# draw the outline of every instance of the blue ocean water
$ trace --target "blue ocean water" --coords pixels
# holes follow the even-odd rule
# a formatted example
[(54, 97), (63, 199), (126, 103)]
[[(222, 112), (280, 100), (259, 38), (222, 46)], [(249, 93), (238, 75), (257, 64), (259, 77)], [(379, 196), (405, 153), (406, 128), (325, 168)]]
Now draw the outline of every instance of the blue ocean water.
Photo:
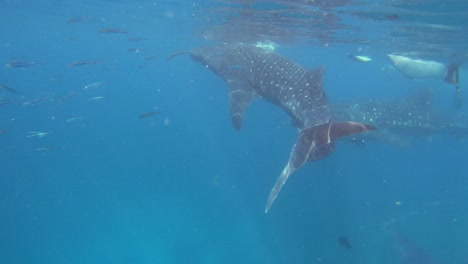
[[(419, 80), (407, 78), (394, 69), (385, 55), (396, 51), (419, 52), (436, 61), (460, 63), (460, 81), (463, 98), (467, 101), (464, 82), (468, 77), (464, 63), (467, 58), (466, 36), (467, 22), (462, 19), (468, 11), (468, 5), (462, 1), (449, 1), (379, 2), (318, 1), (315, 7), (305, 1), (290, 1), (290, 6), (281, 1), (200, 1), (40, 1), (0, 0), (1, 50), (0, 84), (15, 91), (0, 88), (0, 154), (0, 263), (363, 263), (468, 263), (468, 195), (466, 134), (449, 133), (442, 135), (436, 130), (446, 128), (440, 123), (429, 134), (412, 136), (408, 145), (393, 145), (378, 141), (356, 144), (348, 139), (339, 140), (335, 151), (326, 159), (309, 163), (292, 175), (269, 213), (264, 214), (264, 206), (271, 188), (288, 160), (291, 148), (297, 139), (297, 130), (282, 109), (259, 99), (248, 108), (241, 132), (231, 127), (227, 83), (187, 55), (166, 59), (172, 52), (187, 51), (201, 45), (237, 42), (274, 41), (279, 47), (274, 51), (308, 68), (325, 66), (324, 89), (331, 103), (368, 98), (404, 100), (420, 88), (432, 88), (434, 92), (434, 110), (457, 118), (466, 116), (467, 104), (457, 109), (452, 104), (455, 89), (441, 80)], [(350, 54), (371, 56), (372, 62), (361, 63), (348, 59)], [(274, 15), (265, 23), (264, 16), (285, 7), (291, 8), (291, 13)], [(353, 247), (349, 250), (339, 244), (339, 237), (345, 237)], [(308, 20), (311, 12), (318, 11), (317, 20)], [(149, 112), (158, 112), (146, 119), (138, 116)], [(460, 126), (468, 127), (467, 119), (459, 118)], [(15, 66), (17, 62), (36, 64), (25, 67)], [(275, 21), (282, 25), (273, 30), (269, 28)]]

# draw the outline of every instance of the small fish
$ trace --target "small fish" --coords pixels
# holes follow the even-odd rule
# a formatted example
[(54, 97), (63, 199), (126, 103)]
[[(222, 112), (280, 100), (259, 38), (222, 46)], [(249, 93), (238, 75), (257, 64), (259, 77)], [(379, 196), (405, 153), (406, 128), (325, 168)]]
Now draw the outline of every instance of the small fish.
[(83, 117), (72, 117), (74, 118), (69, 118), (64, 121), (68, 122), (72, 122), (77, 121), (85, 118)]
[(43, 62), (33, 61), (11, 61), (10, 63), (6, 64), (6, 67), (11, 68), (24, 68), (34, 66), (43, 64), (41, 63)]
[(56, 103), (59, 104), (63, 103), (76, 95), (80, 93), (78, 92), (73, 92), (65, 96), (60, 99), (58, 99)]
[(85, 21), (89, 19), (89, 17), (87, 16), (76, 16), (78, 17), (74, 17), (67, 20), (67, 23), (76, 23)]
[(131, 52), (139, 53), (143, 51), (145, 49), (141, 48), (129, 48), (128, 51)]
[(95, 97), (93, 97), (88, 99), (88, 101), (96, 101), (101, 100), (105, 97), (99, 96)]
[(158, 58), (158, 57), (159, 56), (156, 55), (152, 56), (145, 58), (146, 61), (154, 60)]
[(137, 42), (147, 40), (147, 38), (128, 38), (128, 41), (132, 41)]
[(122, 29), (118, 28), (107, 28), (99, 30), (99, 33), (106, 34), (128, 34), (128, 32)]
[(348, 57), (353, 60), (359, 62), (363, 62), (363, 63), (372, 61), (372, 59), (370, 57), (366, 56), (359, 55), (347, 54)]
[(10, 151), (16, 149), (16, 146), (11, 146), (9, 147), (2, 148), (1, 147), (0, 152)]
[(30, 100), (23, 103), (24, 106), (29, 106), (34, 105), (41, 102), (51, 99), (51, 96), (46, 96), (48, 97), (35, 98)]
[(87, 61), (79, 61), (73, 62), (67, 65), (67, 67), (83, 66), (87, 65), (91, 65), (96, 64), (102, 61), (103, 60), (89, 60)]
[(14, 100), (8, 99), (4, 100), (1, 100), (0, 102), (0, 106), (3, 105), (4, 105), (14, 102)]
[(0, 88), (1, 88), (9, 92), (16, 93), (17, 93), (17, 90), (16, 90), (5, 85), (0, 84)]
[(50, 132), (43, 132), (35, 131), (31, 131), (30, 133), (29, 131), (27, 137), (30, 138), (36, 138), (34, 137), (41, 138), (47, 136), (52, 133)]
[(401, 17), (397, 14), (389, 14), (391, 15), (386, 15), (385, 18), (389, 20), (397, 20)]
[(56, 148), (52, 146), (49, 147), (46, 147), (36, 148), (36, 151), (48, 151), (53, 150)]
[(140, 115), (139, 114), (139, 118), (145, 118), (161, 113), (158, 111), (154, 111), (150, 112), (144, 113)]
[(180, 52), (175, 52), (169, 55), (166, 59), (166, 61), (168, 61), (174, 58), (175, 57), (186, 54), (191, 53), (188, 51), (182, 51)]
[(0, 134), (6, 134), (7, 132), (8, 131), (4, 129), (0, 129)]
[(89, 89), (93, 89), (105, 86), (108, 83), (104, 82), (100, 81), (102, 82), (96, 82), (86, 85), (85, 85), (83, 89), (85, 90)]

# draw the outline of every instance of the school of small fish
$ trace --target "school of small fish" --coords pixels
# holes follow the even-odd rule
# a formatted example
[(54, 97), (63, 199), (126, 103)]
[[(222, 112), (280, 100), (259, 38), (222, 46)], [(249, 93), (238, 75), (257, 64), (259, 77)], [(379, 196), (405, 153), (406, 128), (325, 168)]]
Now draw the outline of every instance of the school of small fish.
[[(68, 88), (63, 91), (36, 94), (30, 91), (29, 87), (15, 87), (13, 80), (8, 80), (2, 79), (0, 85), (0, 110), (11, 111), (11, 107), (24, 107), (24, 109), (37, 109), (38, 105), (56, 105), (56, 107), (61, 107), (59, 105), (67, 104), (71, 101), (78, 100), (74, 98), (83, 97), (88, 102), (95, 104), (108, 98), (98, 93), (107, 93), (110, 82), (103, 80), (95, 80), (81, 85), (81, 90), (79, 85)], [(9, 70), (15, 70), (32, 71), (48, 64), (47, 60), (33, 60), (12, 58), (3, 65)], [(73, 71), (72, 68), (81, 68), (85, 69), (97, 65), (105, 64), (106, 59), (102, 58), (79, 58), (62, 66), (66, 69)], [(60, 120), (64, 122), (64, 126), (69, 126), (73, 124), (83, 125), (87, 117), (78, 115), (70, 115), (66, 116), (53, 116), (49, 118), (52, 120)], [(97, 34), (112, 35), (123, 35), (130, 36), (129, 32), (124, 27), (97, 28)], [(51, 131), (33, 130), (31, 131), (23, 132), (25, 137), (30, 139), (41, 140), (41, 138), (50, 137), (55, 133)], [(9, 135), (17, 134), (15, 129), (10, 128), (6, 119), (0, 120), (0, 139)], [(95, 20), (89, 16), (76, 16), (64, 21), (68, 24), (84, 23)], [(147, 118), (159, 114), (159, 111), (144, 111), (134, 114), (140, 118)], [(55, 146), (46, 145), (32, 148), (41, 152), (60, 149)], [(129, 53), (144, 53), (145, 49), (141, 47), (130, 47), (125, 50)], [(150, 61), (157, 59), (159, 56), (150, 54), (142, 58), (142, 62), (148, 65)], [(132, 42), (143, 42), (148, 40), (148, 38), (136, 37), (128, 37), (125, 41)], [(0, 141), (0, 148), (1, 152), (16, 150), (17, 146), (2, 146), (3, 141)], [(17, 118), (10, 118), (11, 123), (15, 122)], [(140, 65), (140, 69), (147, 66)]]

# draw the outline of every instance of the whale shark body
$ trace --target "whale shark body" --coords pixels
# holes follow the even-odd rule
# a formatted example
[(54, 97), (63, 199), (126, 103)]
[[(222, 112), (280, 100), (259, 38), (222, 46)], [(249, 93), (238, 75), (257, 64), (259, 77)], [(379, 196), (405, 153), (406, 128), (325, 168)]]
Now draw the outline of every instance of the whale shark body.
[(327, 157), (333, 150), (337, 139), (349, 135), (375, 129), (373, 126), (362, 123), (345, 121), (336, 123), (328, 101), (322, 88), (323, 80), (323, 68), (308, 70), (284, 57), (259, 47), (245, 44), (227, 44), (215, 46), (204, 46), (188, 52), (193, 59), (201, 63), (226, 81), (229, 87), (230, 112), (233, 126), (238, 130), (241, 128), (245, 110), (252, 101), (257, 98), (262, 98), (282, 108), (290, 117), (293, 123), (299, 130), (299, 136), (291, 151), (288, 163), (284, 168), (271, 191), (266, 204), (265, 213), (269, 210), (289, 176), (308, 161), (314, 161)]
[(389, 233), (390, 237), (391, 236), (394, 246), (396, 252), (399, 257), (400, 261), (399, 263), (404, 264), (436, 264), (435, 260), (423, 249), (416, 244), (404, 234), (398, 230), (394, 230)]
[(349, 120), (357, 122), (364, 122), (378, 127), (380, 129), (354, 137), (355, 142), (364, 142), (368, 140), (387, 143), (395, 145), (406, 146), (415, 138), (431, 138), (438, 135), (445, 135), (452, 136), (459, 139), (468, 138), (468, 116), (461, 114), (461, 113), (450, 115), (439, 112), (433, 106), (432, 89), (421, 89), (407, 98), (397, 99), (375, 99), (359, 100), (335, 103), (330, 106), (337, 120)]

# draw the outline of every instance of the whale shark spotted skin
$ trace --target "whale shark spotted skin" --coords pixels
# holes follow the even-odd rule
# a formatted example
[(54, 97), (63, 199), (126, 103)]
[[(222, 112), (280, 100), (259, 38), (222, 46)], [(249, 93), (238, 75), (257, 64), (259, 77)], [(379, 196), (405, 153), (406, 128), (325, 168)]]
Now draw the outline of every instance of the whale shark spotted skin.
[(364, 122), (375, 126), (380, 129), (364, 134), (355, 137), (356, 142), (364, 142), (368, 140), (382, 142), (394, 145), (407, 146), (414, 138), (431, 138), (438, 135), (445, 135), (452, 136), (459, 139), (464, 139), (468, 138), (468, 116), (460, 113), (450, 115), (441, 113), (433, 105), (432, 90), (428, 88), (418, 90), (409, 97), (397, 99), (367, 99), (333, 103), (331, 107), (334, 115), (337, 120), (349, 120), (357, 122)]
[(322, 88), (323, 82), (323, 68), (308, 70), (284, 57), (261, 48), (245, 44), (225, 44), (227, 45), (209, 46), (201, 47), (188, 52), (193, 59), (201, 63), (226, 81), (229, 87), (230, 111), (233, 126), (238, 130), (241, 128), (245, 109), (255, 98), (263, 98), (280, 107), (288, 114), (299, 131), (299, 137), (291, 151), (289, 160), (271, 191), (266, 204), (265, 213), (269, 210), (289, 176), (308, 161), (315, 161), (326, 157), (334, 150), (336, 139), (349, 135), (375, 129), (374, 127), (363, 123), (353, 122), (335, 122), (328, 100)]

